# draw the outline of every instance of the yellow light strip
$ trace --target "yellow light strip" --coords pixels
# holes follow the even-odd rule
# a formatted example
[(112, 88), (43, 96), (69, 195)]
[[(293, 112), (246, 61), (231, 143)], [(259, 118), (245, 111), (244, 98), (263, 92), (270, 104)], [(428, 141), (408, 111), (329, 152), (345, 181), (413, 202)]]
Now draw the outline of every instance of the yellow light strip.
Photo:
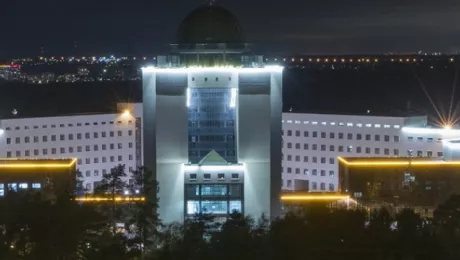
[(41, 163), (43, 164), (37, 163), (31, 163), (21, 162), (21, 160), (16, 160), (18, 161), (12, 160), (7, 160), (12, 162), (11, 163), (1, 164), (0, 162), (0, 168), (68, 168), (72, 166), (76, 163), (77, 159), (75, 158), (69, 163), (64, 164), (56, 163)]
[(343, 200), (348, 199), (351, 197), (348, 195), (282, 195), (281, 198), (282, 201), (319, 201), (338, 200)]
[(399, 166), (420, 165), (424, 166), (435, 165), (460, 165), (460, 161), (439, 161), (441, 160), (433, 161), (390, 161), (392, 160), (386, 161), (374, 161), (367, 159), (360, 161), (349, 162), (342, 158), (343, 157), (338, 157), (338, 160), (343, 163), (350, 166)]
[(76, 201), (85, 202), (107, 202), (112, 201), (119, 202), (138, 201), (145, 201), (145, 197), (117, 197), (113, 198), (107, 197), (79, 197), (75, 198)]

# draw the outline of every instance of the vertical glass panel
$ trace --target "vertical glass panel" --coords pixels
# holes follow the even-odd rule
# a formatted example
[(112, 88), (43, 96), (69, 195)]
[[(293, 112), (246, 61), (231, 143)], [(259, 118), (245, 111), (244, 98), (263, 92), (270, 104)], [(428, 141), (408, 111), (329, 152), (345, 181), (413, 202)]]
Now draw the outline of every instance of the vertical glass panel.
[(240, 200), (233, 200), (229, 202), (229, 212), (232, 213), (235, 211), (240, 212), (241, 214), (242, 210), (242, 204)]
[(236, 117), (236, 109), (231, 107), (231, 89), (227, 88), (190, 88), (190, 98), (188, 110), (188, 125), (189, 161), (192, 163), (197, 163), (212, 150), (216, 151), (226, 160), (232, 163), (236, 163), (235, 123)]
[(242, 197), (242, 184), (230, 184), (229, 191), (229, 196), (235, 198), (235, 197), (237, 198)]
[(20, 183), (19, 185), (19, 189), (27, 189), (28, 187), (28, 183)]
[(187, 214), (189, 214), (190, 215), (199, 213), (200, 211), (199, 201), (193, 200), (195, 201), (187, 201)]

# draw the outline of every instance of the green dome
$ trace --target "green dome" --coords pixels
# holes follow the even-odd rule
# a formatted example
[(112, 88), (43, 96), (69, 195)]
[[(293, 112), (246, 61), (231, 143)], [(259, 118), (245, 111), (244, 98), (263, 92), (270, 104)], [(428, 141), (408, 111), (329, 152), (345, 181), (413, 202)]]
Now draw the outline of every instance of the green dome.
[(182, 22), (178, 30), (176, 41), (177, 44), (189, 44), (212, 43), (244, 43), (245, 41), (242, 28), (239, 22), (234, 15), (222, 7), (208, 4), (198, 8), (191, 12)]

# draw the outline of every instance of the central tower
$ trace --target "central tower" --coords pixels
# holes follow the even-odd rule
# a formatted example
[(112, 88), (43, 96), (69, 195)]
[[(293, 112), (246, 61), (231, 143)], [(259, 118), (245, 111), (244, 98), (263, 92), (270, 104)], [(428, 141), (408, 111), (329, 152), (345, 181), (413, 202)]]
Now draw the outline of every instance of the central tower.
[(143, 69), (144, 138), (144, 161), (146, 166), (153, 170), (160, 187), (160, 217), (166, 222), (179, 221), (198, 213), (207, 213), (224, 217), (235, 210), (256, 218), (262, 215), (272, 218), (278, 216), (280, 211), (279, 195), (281, 186), (281, 154), (282, 68), (277, 66), (264, 66), (262, 56), (253, 55), (244, 39), (243, 31), (237, 19), (227, 10), (219, 6), (207, 4), (191, 12), (180, 25), (175, 41), (168, 56), (159, 56), (157, 66)]

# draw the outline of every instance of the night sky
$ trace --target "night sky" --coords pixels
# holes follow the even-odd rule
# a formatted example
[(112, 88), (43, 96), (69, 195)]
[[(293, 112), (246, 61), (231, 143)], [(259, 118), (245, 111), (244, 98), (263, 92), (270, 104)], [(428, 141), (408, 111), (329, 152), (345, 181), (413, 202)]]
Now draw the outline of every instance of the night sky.
[[(244, 29), (249, 42), (258, 43), (260, 52), (296, 54), (369, 53), (427, 51), (456, 52), (460, 51), (460, 0), (282, 0), (220, 0), (219, 3), (227, 8), (238, 17)], [(0, 42), (0, 57), (35, 56), (40, 53), (40, 46), (44, 46), (45, 55), (100, 55), (104, 54), (145, 55), (154, 55), (167, 50), (167, 45), (172, 39), (182, 19), (192, 10), (204, 2), (200, 0), (167, 0), (163, 1), (147, 0), (85, 0), (73, 1), (51, 0), (4, 0), (0, 5), (0, 16), (2, 20)], [(73, 50), (74, 41), (77, 41), (77, 51)]]

